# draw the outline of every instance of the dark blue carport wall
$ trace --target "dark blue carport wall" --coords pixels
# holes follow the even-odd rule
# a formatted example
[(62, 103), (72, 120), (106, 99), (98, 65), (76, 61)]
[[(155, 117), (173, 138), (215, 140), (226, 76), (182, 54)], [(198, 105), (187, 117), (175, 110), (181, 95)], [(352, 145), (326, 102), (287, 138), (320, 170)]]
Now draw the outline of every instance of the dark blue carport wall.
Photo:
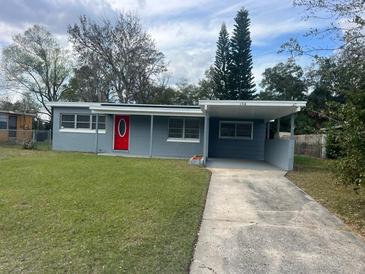
[[(210, 158), (235, 158), (251, 160), (263, 160), (268, 162), (285, 170), (290, 170), (293, 168), (294, 150), (294, 114), (307, 104), (303, 101), (247, 101), (225, 100), (200, 100), (199, 104), (205, 116), (204, 138), (203, 156), (206, 161)], [(252, 122), (253, 126), (253, 131), (252, 138), (248, 139), (232, 138), (220, 138), (219, 133), (219, 125), (220, 121), (243, 121)], [(280, 117), (291, 116), (291, 136), (289, 140), (276, 139), (272, 140), (268, 139), (268, 134), (270, 127), (270, 122), (276, 119), (280, 122)]]
[[(266, 129), (264, 120), (246, 120), (234, 118), (225, 118), (211, 117), (209, 124), (210, 131), (209, 138), (209, 144), (208, 157), (221, 158), (234, 158), (252, 160), (264, 160), (264, 149), (265, 143)], [(237, 121), (252, 122), (253, 132), (252, 141), (251, 139), (247, 140), (248, 139), (220, 138), (219, 135), (219, 121)]]

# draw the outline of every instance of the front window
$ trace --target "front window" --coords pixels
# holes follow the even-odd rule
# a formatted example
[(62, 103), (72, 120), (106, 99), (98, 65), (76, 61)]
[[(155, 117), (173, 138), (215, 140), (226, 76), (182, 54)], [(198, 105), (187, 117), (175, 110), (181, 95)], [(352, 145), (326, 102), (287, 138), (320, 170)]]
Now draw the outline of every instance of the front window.
[(61, 128), (75, 128), (75, 115), (71, 114), (73, 115), (67, 114), (62, 114), (61, 119)]
[(169, 126), (169, 132), (168, 137), (171, 138), (183, 138), (184, 126), (184, 119), (175, 118), (177, 119), (170, 118), (168, 128)]
[(170, 118), (168, 122), (168, 141), (199, 141), (200, 135), (200, 120), (195, 118)]
[[(106, 126), (105, 125), (105, 116), (103, 115), (99, 115), (98, 120), (98, 129), (105, 130)], [(92, 115), (92, 129), (96, 129), (96, 115)]]
[(76, 129), (77, 128), (86, 129), (90, 129), (90, 115), (76, 115), (77, 119)]
[[(60, 128), (63, 129), (88, 130), (95, 130), (96, 128), (96, 115), (82, 114), (61, 114), (61, 124)], [(105, 130), (106, 119), (105, 115), (99, 115), (98, 124), (98, 128), (101, 130)]]
[(200, 121), (197, 119), (185, 119), (185, 125), (184, 138), (193, 139), (199, 139), (200, 128), (199, 123), (200, 125)]
[(252, 122), (234, 121), (220, 121), (219, 134), (219, 138), (222, 139), (247, 139), (251, 140), (253, 137), (253, 126)]
[(5, 114), (0, 113), (0, 129), (7, 129), (8, 125), (8, 116)]

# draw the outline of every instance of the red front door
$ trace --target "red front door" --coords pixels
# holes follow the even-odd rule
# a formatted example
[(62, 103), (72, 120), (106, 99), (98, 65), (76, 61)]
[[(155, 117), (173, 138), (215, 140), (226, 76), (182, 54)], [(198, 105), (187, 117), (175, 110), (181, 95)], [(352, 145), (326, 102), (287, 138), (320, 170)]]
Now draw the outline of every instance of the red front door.
[(129, 148), (129, 116), (119, 115), (115, 115), (114, 122), (114, 150), (128, 150)]

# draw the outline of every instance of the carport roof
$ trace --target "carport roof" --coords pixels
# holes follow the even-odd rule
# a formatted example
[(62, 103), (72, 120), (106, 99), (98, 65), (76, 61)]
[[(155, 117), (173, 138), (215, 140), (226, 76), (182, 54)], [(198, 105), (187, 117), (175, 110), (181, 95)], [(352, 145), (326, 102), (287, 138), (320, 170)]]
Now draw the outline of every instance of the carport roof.
[(200, 100), (199, 104), (202, 110), (210, 115), (210, 117), (236, 118), (247, 119), (255, 119), (272, 120), (298, 112), (301, 108), (306, 106), (306, 101), (259, 101), (251, 100), (247, 101), (239, 100)]

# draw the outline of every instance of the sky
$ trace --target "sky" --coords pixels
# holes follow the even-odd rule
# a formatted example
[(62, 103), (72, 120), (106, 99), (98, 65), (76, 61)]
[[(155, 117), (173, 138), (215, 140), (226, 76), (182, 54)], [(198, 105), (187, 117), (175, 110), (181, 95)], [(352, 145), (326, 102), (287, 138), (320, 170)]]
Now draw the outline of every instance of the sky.
[[(253, 74), (257, 85), (261, 80), (264, 69), (286, 60), (288, 56), (276, 54), (281, 45), (292, 37), (303, 39), (303, 33), (314, 27), (318, 26), (319, 22), (303, 20), (304, 13), (301, 8), (293, 7), (292, 0), (245, 0), (241, 1), (225, 0), (78, 0), (0, 0), (0, 49), (10, 44), (12, 35), (22, 32), (34, 24), (41, 24), (50, 30), (65, 46), (69, 46), (67, 35), (67, 25), (77, 23), (80, 15), (85, 15), (94, 20), (105, 18), (115, 19), (120, 11), (133, 11), (141, 18), (143, 26), (151, 35), (160, 50), (165, 54), (168, 65), (169, 84), (175, 84), (185, 80), (189, 82), (196, 83), (204, 76), (204, 72), (214, 61), (217, 39), (221, 24), (225, 22), (231, 34), (235, 15), (242, 6), (248, 10), (251, 21), (251, 31), (253, 62)], [(310, 57), (302, 57), (296, 61), (303, 66), (310, 64)], [(319, 43), (330, 43), (323, 40)], [(308, 41), (313, 44), (319, 41)]]

